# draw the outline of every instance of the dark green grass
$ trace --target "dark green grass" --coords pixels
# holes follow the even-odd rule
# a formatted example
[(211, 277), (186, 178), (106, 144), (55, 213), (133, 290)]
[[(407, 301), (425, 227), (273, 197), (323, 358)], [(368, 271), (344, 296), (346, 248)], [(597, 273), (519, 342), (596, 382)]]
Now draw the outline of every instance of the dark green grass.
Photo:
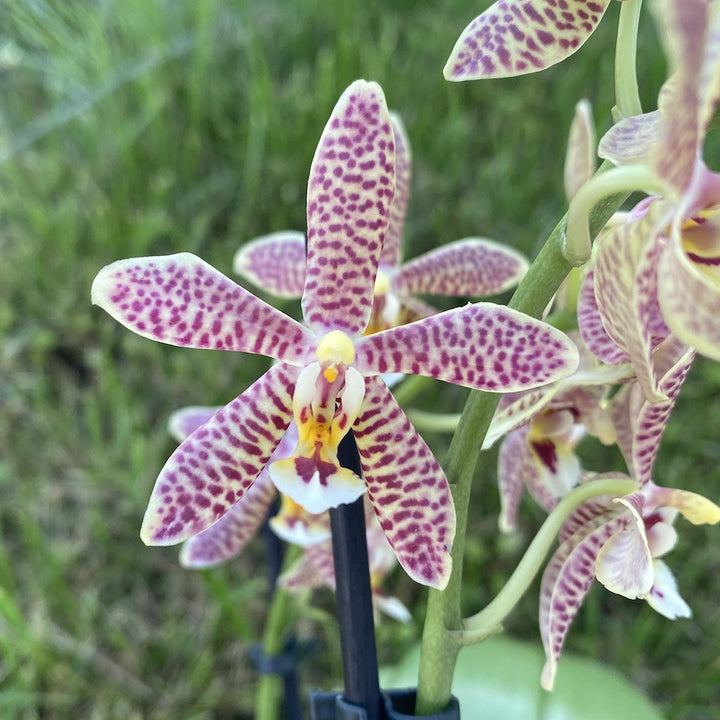
[[(241, 242), (273, 230), (305, 227), (304, 187), (317, 139), (340, 92), (358, 76), (381, 82), (392, 108), (402, 113), (414, 151), (414, 174), (406, 238), (407, 257), (466, 235), (488, 235), (533, 254), (565, 208), (561, 182), (565, 139), (575, 101), (591, 98), (600, 128), (607, 128), (612, 100), (612, 46), (616, 7), (575, 59), (541, 75), (504, 81), (455, 85), (442, 80), (441, 68), (461, 28), (483, 8), (477, 2), (277, 2), (38, 0), (0, 5), (0, 157), (0, 379), (0, 716), (25, 718), (223, 718), (251, 716), (255, 678), (247, 663), (247, 645), (257, 638), (267, 606), (261, 541), (236, 561), (214, 571), (193, 574), (177, 566), (177, 549), (145, 548), (137, 537), (140, 521), (156, 474), (174, 446), (164, 427), (169, 412), (185, 404), (222, 404), (243, 390), (267, 365), (259, 358), (172, 348), (135, 337), (88, 303), (91, 280), (102, 265), (129, 256), (191, 250), (230, 274), (232, 254)], [(606, 660), (644, 688), (677, 719), (720, 718), (718, 581), (717, 531), (681, 526), (682, 543), (669, 559), (696, 619), (672, 624), (643, 606), (595, 590), (572, 630), (568, 646)], [(676, 410), (658, 465), (657, 480), (718, 496), (719, 370), (703, 361), (693, 371)], [(521, 550), (495, 532), (494, 456), (490, 454), (475, 489), (464, 601), (468, 612), (477, 610), (507, 577)], [(319, 636), (324, 653), (308, 665), (307, 681), (329, 688), (338, 682), (339, 657), (329, 594), (318, 594), (319, 610), (300, 622), (301, 631)], [(411, 628), (384, 623), (378, 632), (382, 657), (393, 660), (419, 633), (426, 593), (397, 572), (389, 586), (411, 606), (417, 619)], [(650, 106), (665, 71), (650, 27), (642, 34), (641, 73), (646, 104)], [(511, 631), (537, 640), (535, 589), (512, 617)], [(417, 402), (458, 411), (465, 393), (430, 388)], [(618, 458), (582, 448), (598, 471)], [(523, 523), (529, 532), (542, 518), (528, 502)], [(430, 437), (441, 457), (448, 440)]]

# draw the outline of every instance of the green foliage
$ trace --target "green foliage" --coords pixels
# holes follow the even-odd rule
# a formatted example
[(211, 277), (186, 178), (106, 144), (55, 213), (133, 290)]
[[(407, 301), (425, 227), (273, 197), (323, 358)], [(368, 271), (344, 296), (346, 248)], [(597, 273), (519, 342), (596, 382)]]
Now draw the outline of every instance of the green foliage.
[[(590, 96), (601, 131), (610, 124), (614, 6), (599, 30), (574, 59), (539, 76), (456, 86), (445, 82), (440, 71), (459, 32), (482, 8), (470, 0), (430, 4), (366, 2), (192, 0), (37, 0), (0, 4), (0, 256), (0, 492), (0, 715), (21, 718), (222, 718), (251, 716), (255, 676), (248, 666), (247, 647), (258, 635), (267, 609), (261, 542), (228, 566), (199, 574), (179, 569), (176, 549), (144, 548), (137, 534), (153, 480), (173, 446), (164, 426), (170, 411), (186, 404), (223, 404), (242, 391), (266, 366), (259, 358), (173, 348), (137, 338), (89, 304), (90, 283), (100, 267), (122, 257), (190, 250), (229, 274), (236, 246), (261, 233), (305, 226), (304, 187), (317, 139), (340, 92), (358, 76), (381, 82), (391, 107), (402, 114), (414, 149), (414, 172), (407, 230), (407, 257), (469, 234), (495, 237), (532, 254), (563, 211), (562, 157), (574, 102)], [(670, 559), (697, 619), (672, 625), (639, 605), (595, 592), (570, 633), (569, 646), (606, 660), (647, 690), (676, 718), (708, 718), (718, 704), (718, 564), (712, 530), (682, 527), (683, 543)], [(709, 402), (720, 383), (717, 366), (700, 362), (681, 397), (658, 468), (660, 481), (714, 494), (718, 483), (718, 404)], [(507, 577), (525, 542), (497, 538), (494, 456), (490, 454), (475, 491), (465, 600), (468, 613), (477, 610)], [(307, 668), (307, 680), (327, 688), (337, 683), (337, 633), (326, 619), (333, 599), (318, 592), (319, 611), (301, 622), (301, 632), (319, 635), (325, 652)], [(417, 626), (382, 625), (378, 645), (387, 660), (396, 660), (417, 635), (426, 593), (398, 573), (390, 590), (414, 609)], [(641, 38), (641, 78), (653, 98), (665, 71), (650, 27)], [(536, 592), (513, 615), (513, 630), (537, 641)], [(427, 408), (458, 411), (465, 393), (442, 394), (432, 385), (417, 398)], [(522, 522), (529, 534), (541, 517), (528, 502)], [(597, 470), (619, 458), (596, 453)], [(430, 437), (442, 458), (447, 439)]]

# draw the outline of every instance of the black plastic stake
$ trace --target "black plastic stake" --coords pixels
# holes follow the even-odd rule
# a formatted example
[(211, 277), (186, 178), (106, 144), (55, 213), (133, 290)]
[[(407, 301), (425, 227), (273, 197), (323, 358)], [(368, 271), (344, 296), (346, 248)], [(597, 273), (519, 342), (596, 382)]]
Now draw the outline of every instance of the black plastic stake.
[[(383, 720), (382, 699), (379, 686), (377, 656), (375, 637), (363, 497), (359, 497), (355, 502), (330, 510), (330, 515), (336, 583), (337, 616), (339, 625), (343, 662), (344, 684), (343, 700), (364, 710), (368, 720)], [(356, 442), (351, 430), (341, 441), (338, 451), (338, 458), (341, 465), (352, 470), (362, 478), (362, 472)]]

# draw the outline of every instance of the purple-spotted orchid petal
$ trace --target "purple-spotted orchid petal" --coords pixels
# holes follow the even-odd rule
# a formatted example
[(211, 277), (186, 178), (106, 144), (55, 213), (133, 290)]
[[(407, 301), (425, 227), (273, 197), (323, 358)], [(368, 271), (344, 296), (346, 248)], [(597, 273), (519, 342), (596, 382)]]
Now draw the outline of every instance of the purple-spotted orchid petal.
[(597, 497), (581, 506), (568, 518), (560, 535), (560, 545), (547, 567), (542, 579), (540, 602), (540, 630), (547, 657), (540, 684), (548, 690), (552, 687), (563, 643), (570, 625), (594, 579), (598, 579), (608, 589), (629, 598), (643, 598), (660, 613), (670, 618), (689, 617), (689, 609), (678, 593), (672, 574), (658, 558), (672, 549), (678, 536), (671, 526), (678, 510), (694, 523), (720, 523), (720, 507), (703, 497), (686, 491), (660, 487), (649, 481), (640, 490), (623, 498)]
[(279, 298), (298, 298), (302, 295), (306, 274), (306, 239), (304, 234), (296, 231), (281, 231), (257, 238), (243, 245), (236, 253), (233, 260), (233, 270), (236, 274), (246, 278), (260, 288)]
[(170, 415), (167, 426), (169, 434), (179, 442), (183, 442), (189, 435), (202, 425), (213, 417), (221, 408), (220, 406), (189, 406), (179, 409)]
[(380, 270), (396, 267), (401, 264), (403, 235), (404, 227), (409, 199), (412, 167), (412, 151), (403, 122), (397, 113), (391, 113), (395, 142), (395, 191), (386, 238), (382, 250), (380, 265)]
[(364, 374), (395, 372), (418, 374), (473, 388), (494, 392), (509, 392), (539, 386), (571, 374), (578, 365), (577, 348), (564, 334), (547, 325), (509, 308), (488, 303), (475, 303), (358, 339), (355, 344), (357, 368)]
[(498, 0), (469, 24), (459, 37), (444, 68), (445, 79), (453, 81), (509, 77), (535, 72), (549, 67), (565, 59), (579, 49), (596, 28), (611, 0), (571, 0), (561, 3), (550, 0)]

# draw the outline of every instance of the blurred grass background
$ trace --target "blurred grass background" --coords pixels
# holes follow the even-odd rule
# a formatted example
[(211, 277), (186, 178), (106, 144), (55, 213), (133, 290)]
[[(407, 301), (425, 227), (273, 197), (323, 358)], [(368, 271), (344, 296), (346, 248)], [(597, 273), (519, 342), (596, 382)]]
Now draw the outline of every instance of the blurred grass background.
[[(260, 539), (239, 560), (201, 574), (179, 568), (176, 548), (145, 548), (137, 533), (154, 478), (174, 446), (164, 427), (169, 413), (184, 404), (224, 404), (266, 369), (261, 358), (173, 348), (138, 338), (89, 304), (90, 281), (102, 266), (121, 257), (182, 251), (195, 252), (228, 274), (238, 244), (272, 230), (305, 228), (305, 182), (317, 139), (340, 92), (358, 76), (381, 82), (391, 107), (403, 116), (414, 151), (412, 194), (406, 231), (406, 257), (470, 234), (494, 237), (533, 255), (565, 208), (561, 179), (566, 135), (576, 100), (591, 98), (600, 132), (609, 126), (616, 3), (592, 39), (572, 60), (540, 75), (501, 81), (449, 84), (440, 71), (460, 30), (489, 3), (467, 0), (432, 2), (232, 0), (32, 0), (0, 4), (0, 671), (0, 716), (18, 718), (251, 718), (256, 677), (247, 662), (248, 644), (257, 638), (268, 606)], [(649, 609), (595, 588), (571, 631), (566, 647), (609, 662), (645, 691), (674, 719), (720, 719), (720, 561), (717, 531), (680, 523), (681, 543), (668, 560), (696, 617), (672, 624)], [(720, 368), (700, 359), (691, 372), (664, 440), (655, 479), (719, 497)], [(490, 452), (476, 483), (464, 597), (466, 613), (475, 612), (499, 589), (543, 516), (527, 501), (524, 508), (525, 537), (499, 538), (496, 531), (495, 455)], [(330, 594), (317, 593), (315, 614), (300, 621), (301, 632), (318, 636), (323, 652), (304, 667), (305, 686), (336, 687), (340, 663)], [(419, 636), (426, 593), (397, 571), (388, 587), (412, 608), (416, 621), (409, 628), (386, 622), (377, 630), (382, 661), (394, 661)], [(646, 16), (640, 44), (639, 74), (646, 108), (652, 107), (665, 70), (653, 29)], [(536, 586), (511, 618), (509, 632), (538, 642)], [(429, 409), (460, 410), (465, 392), (431, 387), (417, 401)], [(620, 467), (616, 452), (583, 445), (587, 468)], [(441, 458), (448, 438), (428, 437)], [(712, 136), (706, 156), (712, 168), (718, 146)]]

